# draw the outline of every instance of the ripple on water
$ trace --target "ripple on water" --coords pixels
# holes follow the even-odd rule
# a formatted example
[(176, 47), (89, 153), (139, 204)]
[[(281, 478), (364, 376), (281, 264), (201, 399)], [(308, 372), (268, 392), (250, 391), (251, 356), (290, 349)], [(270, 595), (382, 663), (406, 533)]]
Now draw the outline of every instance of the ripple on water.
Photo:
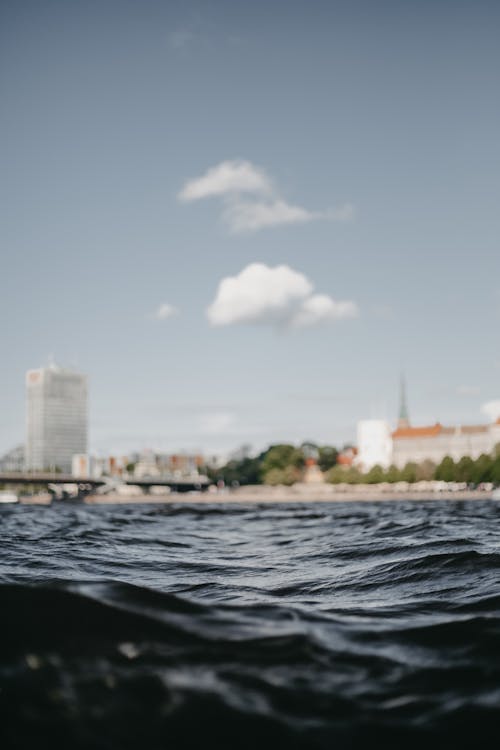
[(210, 747), (253, 748), (259, 744), (303, 748), (358, 747), (377, 740), (388, 746), (471, 746), (483, 734), (500, 726), (500, 543), (499, 508), (492, 502), (424, 502), (240, 505), (179, 504), (166, 506), (16, 507), (0, 508), (1, 716), (7, 747)]

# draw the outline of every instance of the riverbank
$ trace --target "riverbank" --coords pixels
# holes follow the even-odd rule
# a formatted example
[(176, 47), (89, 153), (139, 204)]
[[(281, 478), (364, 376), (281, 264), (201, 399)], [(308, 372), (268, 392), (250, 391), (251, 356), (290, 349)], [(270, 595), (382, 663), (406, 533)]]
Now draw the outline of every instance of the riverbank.
[(479, 500), (492, 498), (492, 490), (478, 490), (456, 489), (442, 490), (434, 493), (427, 490), (379, 489), (365, 485), (355, 485), (347, 489), (340, 489), (335, 485), (316, 485), (297, 484), (290, 487), (272, 487), (260, 485), (220, 490), (212, 492), (172, 493), (161, 495), (95, 495), (87, 496), (85, 503), (92, 504), (205, 503), (269, 503), (314, 502), (375, 501), (408, 500)]

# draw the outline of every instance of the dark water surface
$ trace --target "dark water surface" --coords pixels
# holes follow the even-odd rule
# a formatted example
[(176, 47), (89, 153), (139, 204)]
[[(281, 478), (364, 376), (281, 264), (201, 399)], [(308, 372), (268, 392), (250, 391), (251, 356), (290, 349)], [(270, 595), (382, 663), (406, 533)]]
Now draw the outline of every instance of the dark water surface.
[(496, 745), (500, 728), (500, 505), (487, 501), (300, 503), (272, 505), (177, 505), (0, 507), (0, 737), (4, 748), (76, 748), (342, 748), (371, 746), (400, 747), (473, 747), (484, 739)]

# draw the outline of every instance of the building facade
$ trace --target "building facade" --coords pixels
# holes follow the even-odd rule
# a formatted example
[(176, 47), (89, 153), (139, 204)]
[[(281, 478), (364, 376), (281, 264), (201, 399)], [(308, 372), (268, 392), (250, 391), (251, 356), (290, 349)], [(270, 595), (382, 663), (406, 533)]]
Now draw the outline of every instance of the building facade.
[(358, 423), (357, 436), (357, 444), (358, 452), (356, 460), (356, 464), (362, 468), (368, 470), (377, 464), (383, 468), (388, 468), (392, 462), (393, 448), (390, 424), (385, 420), (372, 419), (370, 420), (363, 420)]
[(400, 469), (410, 462), (421, 463), (427, 459), (438, 465), (447, 455), (457, 461), (466, 456), (476, 460), (481, 454), (492, 454), (500, 440), (500, 423), (490, 424), (447, 427), (439, 424), (428, 427), (415, 427), (399, 428), (392, 434), (393, 450), (392, 463)]
[(87, 453), (88, 426), (87, 403), (87, 379), (85, 375), (53, 365), (46, 368), (28, 371), (26, 375), (26, 470), (53, 470), (58, 469), (64, 472), (71, 472), (73, 455)]
[(492, 424), (486, 424), (446, 427), (439, 423), (429, 426), (413, 427), (410, 422), (407, 404), (405, 382), (401, 381), (401, 400), (399, 416), (396, 430), (391, 433), (387, 422), (380, 420), (366, 420), (358, 423), (358, 456), (357, 463), (361, 469), (366, 471), (377, 465), (387, 468), (391, 464), (401, 469), (409, 463), (422, 463), (429, 460), (438, 465), (447, 455), (456, 462), (465, 457), (476, 459), (483, 454), (493, 454), (500, 441), (500, 420)]

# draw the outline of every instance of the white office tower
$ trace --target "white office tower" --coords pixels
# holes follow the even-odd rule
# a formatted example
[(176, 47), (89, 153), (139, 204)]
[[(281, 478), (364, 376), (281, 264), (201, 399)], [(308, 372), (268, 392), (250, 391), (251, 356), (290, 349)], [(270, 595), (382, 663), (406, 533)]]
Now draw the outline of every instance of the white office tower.
[(384, 468), (388, 468), (392, 462), (393, 445), (390, 427), (388, 423), (384, 420), (380, 420), (372, 419), (358, 422), (358, 454), (356, 463), (365, 471), (370, 470), (373, 466), (378, 465)]
[(27, 371), (26, 377), (27, 417), (26, 464), (27, 470), (50, 470), (59, 469), (63, 472), (71, 472), (73, 455), (87, 453), (87, 376), (51, 364), (48, 368)]

